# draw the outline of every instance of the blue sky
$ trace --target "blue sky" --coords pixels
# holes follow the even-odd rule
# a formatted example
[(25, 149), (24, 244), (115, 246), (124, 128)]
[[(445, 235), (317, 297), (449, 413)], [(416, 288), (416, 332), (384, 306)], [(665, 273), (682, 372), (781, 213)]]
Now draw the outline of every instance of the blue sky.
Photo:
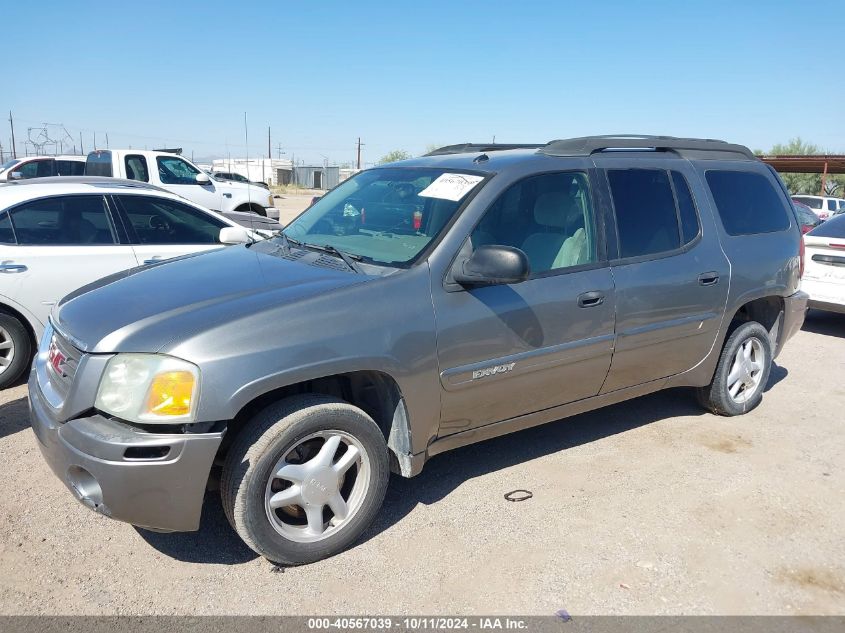
[[(267, 152), (267, 126), (272, 128), (273, 148), (307, 161), (352, 161), (357, 136), (364, 140), (364, 159), (368, 164), (394, 148), (421, 154), (427, 145), (475, 141), (542, 142), (553, 138), (606, 133), (651, 133), (714, 137), (764, 149), (798, 135), (830, 151), (845, 153), (845, 87), (841, 67), (841, 28), (845, 21), (845, 2), (732, 1), (618, 2), (445, 1), (183, 2), (145, 0), (130, 7), (124, 2), (16, 2), (3, 5), (3, 48), (6, 67), (0, 80), (0, 112), (13, 110), (19, 151), (28, 129), (44, 122), (64, 124), (75, 140), (81, 130), (87, 152), (95, 130), (101, 147), (108, 132), (110, 147), (179, 146), (199, 157), (244, 155), (244, 111), (248, 113), (251, 155)], [(9, 149), (9, 125), (0, 124), (0, 142)]]

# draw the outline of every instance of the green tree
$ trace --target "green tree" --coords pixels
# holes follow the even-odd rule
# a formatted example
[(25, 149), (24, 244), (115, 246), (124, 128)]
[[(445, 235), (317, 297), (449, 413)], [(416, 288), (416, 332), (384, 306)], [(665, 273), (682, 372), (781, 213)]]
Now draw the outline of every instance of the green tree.
[(404, 150), (393, 150), (381, 158), (378, 162), (378, 164), (383, 164), (390, 163), (402, 160), (410, 159), (412, 156), (410, 153)]

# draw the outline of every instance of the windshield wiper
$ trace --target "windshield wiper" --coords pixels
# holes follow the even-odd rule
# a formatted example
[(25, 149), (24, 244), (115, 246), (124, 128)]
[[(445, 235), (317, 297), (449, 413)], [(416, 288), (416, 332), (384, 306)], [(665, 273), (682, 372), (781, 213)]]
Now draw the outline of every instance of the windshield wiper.
[(329, 244), (323, 245), (319, 245), (307, 243), (298, 243), (301, 245), (309, 248), (313, 248), (319, 250), (332, 254), (338, 257), (354, 272), (361, 274), (365, 274), (355, 262), (355, 259), (361, 260), (360, 256), (351, 254), (344, 252)]

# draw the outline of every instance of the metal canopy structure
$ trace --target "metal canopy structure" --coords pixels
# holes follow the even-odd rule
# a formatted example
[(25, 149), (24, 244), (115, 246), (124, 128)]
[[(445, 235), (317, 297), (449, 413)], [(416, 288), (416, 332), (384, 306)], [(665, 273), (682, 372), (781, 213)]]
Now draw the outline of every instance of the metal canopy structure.
[(832, 154), (830, 155), (782, 155), (760, 156), (760, 160), (770, 165), (780, 173), (817, 173), (822, 174), (820, 195), (824, 195), (826, 182), (828, 174), (845, 174), (845, 154)]

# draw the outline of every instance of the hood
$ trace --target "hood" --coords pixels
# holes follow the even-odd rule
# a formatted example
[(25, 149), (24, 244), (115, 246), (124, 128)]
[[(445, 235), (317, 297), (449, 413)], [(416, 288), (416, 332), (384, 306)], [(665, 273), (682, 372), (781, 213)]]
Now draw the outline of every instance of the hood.
[(80, 289), (64, 298), (55, 309), (52, 318), (58, 329), (84, 351), (101, 353), (122, 352), (156, 352), (201, 330), (237, 320), (245, 315), (254, 315), (340, 288), (364, 282), (373, 277), (344, 270), (344, 264), (330, 255), (309, 251), (296, 251), (290, 256), (276, 241), (264, 241), (248, 247), (234, 246), (168, 261), (112, 275)]

